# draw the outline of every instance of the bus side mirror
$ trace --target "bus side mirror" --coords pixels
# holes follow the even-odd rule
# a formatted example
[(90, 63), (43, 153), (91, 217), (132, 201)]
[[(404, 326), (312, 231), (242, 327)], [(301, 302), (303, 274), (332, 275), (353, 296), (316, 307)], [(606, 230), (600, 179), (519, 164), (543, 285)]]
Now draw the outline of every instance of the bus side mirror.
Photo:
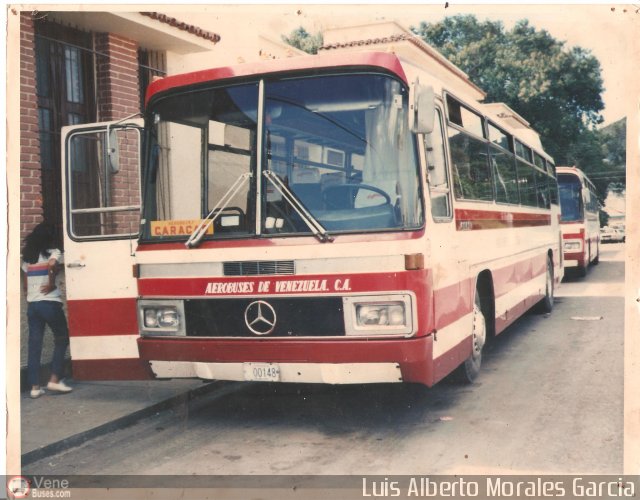
[(435, 110), (435, 94), (432, 86), (427, 86), (421, 85), (417, 80), (411, 86), (409, 98), (409, 127), (413, 133), (417, 133), (428, 134), (432, 132), (434, 126)]
[(111, 173), (117, 173), (120, 169), (120, 156), (118, 136), (117, 131), (114, 129), (107, 128), (107, 160)]

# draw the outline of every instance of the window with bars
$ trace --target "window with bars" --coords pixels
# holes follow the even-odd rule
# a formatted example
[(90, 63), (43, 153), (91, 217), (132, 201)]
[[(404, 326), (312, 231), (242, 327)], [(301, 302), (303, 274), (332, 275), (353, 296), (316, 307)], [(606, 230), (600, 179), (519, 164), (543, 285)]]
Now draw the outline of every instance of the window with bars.
[[(97, 122), (97, 83), (95, 79), (96, 70), (107, 56), (94, 50), (94, 34), (86, 32), (51, 21), (45, 17), (35, 21), (36, 91), (38, 102), (38, 114), (42, 177), (43, 216), (56, 225), (61, 234), (62, 223), (61, 168), (60, 133), (63, 126)], [(163, 52), (140, 49), (138, 53), (140, 85), (140, 100), (142, 109), (146, 88), (155, 76), (165, 76), (166, 56)], [(95, 206), (101, 191), (99, 177), (89, 172), (83, 167), (87, 163), (79, 161), (70, 173), (75, 178), (74, 182), (83, 188), (77, 190), (75, 201), (82, 206)], [(78, 149), (77, 154), (83, 154)]]
[(96, 60), (92, 51), (92, 34), (42, 19), (35, 21), (36, 92), (38, 101), (38, 110), (42, 182), (43, 213), (45, 218), (57, 226), (60, 233), (62, 225), (62, 209), (60, 155), (60, 131), (63, 126), (95, 121), (95, 85), (93, 68)]

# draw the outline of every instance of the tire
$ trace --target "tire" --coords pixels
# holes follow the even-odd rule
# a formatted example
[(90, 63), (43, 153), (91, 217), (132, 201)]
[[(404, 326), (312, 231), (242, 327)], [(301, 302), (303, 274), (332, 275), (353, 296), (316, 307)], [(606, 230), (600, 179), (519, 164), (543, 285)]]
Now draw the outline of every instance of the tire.
[(546, 282), (545, 289), (545, 297), (537, 303), (535, 309), (539, 314), (547, 314), (552, 312), (554, 303), (554, 290), (555, 286), (554, 277), (554, 269), (551, 257), (547, 257), (547, 266), (545, 282)]
[(596, 255), (592, 263), (594, 265), (598, 265), (599, 263), (599, 244), (597, 244), (596, 247)]
[(577, 269), (577, 273), (578, 277), (584, 278), (586, 276), (587, 272), (587, 267), (585, 266), (579, 266)]
[(466, 384), (471, 384), (476, 380), (480, 372), (482, 357), (482, 351), (486, 341), (487, 335), (487, 328), (485, 315), (481, 307), (480, 294), (479, 290), (476, 290), (473, 312), (472, 331), (472, 350), (471, 354), (458, 368), (456, 374), (459, 381)]

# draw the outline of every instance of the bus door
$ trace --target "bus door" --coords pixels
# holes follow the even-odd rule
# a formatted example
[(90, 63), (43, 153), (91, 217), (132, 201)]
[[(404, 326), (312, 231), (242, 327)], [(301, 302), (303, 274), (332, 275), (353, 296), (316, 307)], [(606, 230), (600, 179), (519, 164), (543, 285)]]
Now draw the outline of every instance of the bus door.
[(138, 327), (136, 312), (136, 281), (132, 271), (140, 222), (140, 186), (141, 120), (64, 127), (62, 131), (63, 198), (64, 214), (64, 255), (65, 279), (72, 365), (74, 378), (84, 380), (119, 379), (140, 379), (149, 378), (146, 366), (140, 361), (137, 347)]

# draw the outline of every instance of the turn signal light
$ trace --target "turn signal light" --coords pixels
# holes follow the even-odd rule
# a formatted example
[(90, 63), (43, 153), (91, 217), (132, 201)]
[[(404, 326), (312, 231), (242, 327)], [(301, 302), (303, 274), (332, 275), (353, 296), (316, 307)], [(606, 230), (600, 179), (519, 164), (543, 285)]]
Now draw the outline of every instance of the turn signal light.
[(419, 270), (424, 269), (424, 256), (421, 252), (416, 254), (405, 254), (405, 270)]

